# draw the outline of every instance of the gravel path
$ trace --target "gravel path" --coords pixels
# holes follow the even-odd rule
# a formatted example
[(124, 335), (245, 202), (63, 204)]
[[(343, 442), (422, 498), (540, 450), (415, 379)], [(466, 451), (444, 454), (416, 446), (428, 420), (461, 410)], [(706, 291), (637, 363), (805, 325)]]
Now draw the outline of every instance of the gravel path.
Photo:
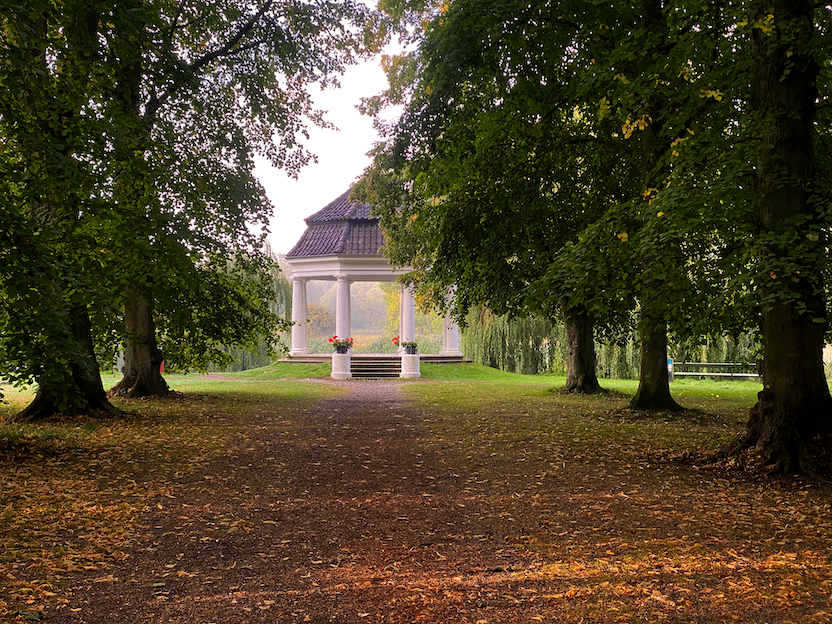
[(146, 537), (123, 564), (113, 567), (110, 578), (89, 579), (72, 589), (72, 601), (47, 619), (59, 623), (144, 622), (162, 623), (305, 622), (509, 622), (528, 618), (511, 595), (522, 585), (511, 572), (530, 563), (475, 516), (477, 500), (465, 485), (476, 477), (451, 473), (440, 455), (423, 445), (425, 415), (412, 406), (401, 391), (401, 382), (348, 382), (349, 392), (338, 398), (319, 401), (310, 409), (244, 425), (237, 444), (207, 468), (176, 483), (169, 497), (163, 497), (148, 516)]

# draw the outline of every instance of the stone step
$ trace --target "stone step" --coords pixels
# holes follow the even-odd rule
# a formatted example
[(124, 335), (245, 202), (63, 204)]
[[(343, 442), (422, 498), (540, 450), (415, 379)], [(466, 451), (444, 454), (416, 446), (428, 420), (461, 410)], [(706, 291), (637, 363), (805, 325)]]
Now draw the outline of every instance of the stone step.
[[(440, 363), (444, 364), (465, 363), (470, 363), (472, 360), (459, 356), (442, 356), (434, 354), (420, 354), (420, 359), (421, 363)], [(331, 361), (331, 354), (311, 354), (306, 356), (293, 356), (284, 358), (279, 361), (289, 363), (325, 363)], [(384, 360), (399, 360), (400, 356), (393, 354), (368, 355), (364, 353), (352, 354), (351, 361), (362, 360), (371, 360), (375, 359)]]
[(399, 359), (381, 358), (371, 358), (363, 357), (361, 358), (352, 358), (350, 364), (351, 374), (352, 378), (365, 379), (392, 378), (399, 378), (401, 371), (401, 362)]

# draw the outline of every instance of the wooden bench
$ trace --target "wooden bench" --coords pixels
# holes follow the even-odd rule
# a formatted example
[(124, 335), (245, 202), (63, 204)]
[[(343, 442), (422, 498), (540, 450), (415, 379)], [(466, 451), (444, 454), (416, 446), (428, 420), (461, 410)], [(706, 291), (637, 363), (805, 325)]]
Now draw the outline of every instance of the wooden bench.
[(758, 379), (757, 365), (753, 363), (700, 362), (673, 362), (669, 367), (673, 377), (732, 378)]

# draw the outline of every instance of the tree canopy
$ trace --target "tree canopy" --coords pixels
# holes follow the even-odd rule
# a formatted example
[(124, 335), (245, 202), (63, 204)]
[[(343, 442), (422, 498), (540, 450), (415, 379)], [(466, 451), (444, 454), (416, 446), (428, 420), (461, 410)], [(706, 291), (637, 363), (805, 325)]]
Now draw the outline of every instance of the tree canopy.
[(829, 8), (781, 1), (695, 2), (499, 2), (455, 0), (432, 12), (416, 7), (426, 19), (417, 50), (390, 66), (391, 88), (384, 96), (406, 100), (406, 112), (389, 130), (360, 191), (373, 200), (389, 239), (388, 251), (394, 261), (415, 267), (410, 279), (441, 307), (449, 297), (458, 314), (477, 303), (499, 312), (551, 311), (557, 302), (587, 310), (611, 331), (636, 310), (642, 334), (641, 383), (634, 407), (673, 409), (665, 369), (667, 330), (681, 337), (760, 326), (765, 346), (764, 393), (758, 406), (762, 423), (750, 437), (770, 463), (785, 471), (810, 468), (808, 447), (829, 431), (829, 396), (820, 355), (826, 329), (825, 288), (829, 177), (815, 146), (829, 131), (818, 119), (829, 114)]
[(322, 111), (313, 109), (309, 86), (337, 86), (337, 75), (376, 45), (380, 31), (371, 11), (353, 1), (309, 2), (136, 2), (128, 0), (113, 3), (40, 0), (24, 5), (5, 3), (0, 10), (0, 85), (0, 134), (3, 138), (3, 260), (0, 355), (14, 367), (9, 375), (19, 383), (38, 381), (43, 405), (37, 412), (108, 409), (98, 379), (95, 342), (111, 342), (113, 335), (147, 344), (151, 336), (121, 327), (121, 316), (140, 303), (151, 319), (150, 335), (178, 348), (179, 356), (198, 366), (224, 354), (219, 344), (245, 344), (258, 335), (272, 336), (281, 321), (269, 311), (271, 261), (263, 246), (272, 208), (253, 172), (253, 155), (261, 154), (293, 176), (312, 156), (304, 146), (307, 124), (327, 125)]

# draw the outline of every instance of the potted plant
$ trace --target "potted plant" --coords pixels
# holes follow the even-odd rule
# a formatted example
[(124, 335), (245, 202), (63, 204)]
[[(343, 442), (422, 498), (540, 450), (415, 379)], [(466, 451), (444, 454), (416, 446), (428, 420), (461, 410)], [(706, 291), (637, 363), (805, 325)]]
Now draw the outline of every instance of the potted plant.
[(404, 347), (405, 354), (413, 355), (417, 353), (417, 341), (400, 341), (399, 336), (394, 336), (392, 341), (396, 346), (400, 346)]
[(336, 353), (342, 354), (346, 354), (351, 347), (352, 349), (353, 341), (352, 337), (348, 338), (340, 338), (336, 335), (332, 336), (334, 337), (329, 338), (329, 342), (332, 343)]

